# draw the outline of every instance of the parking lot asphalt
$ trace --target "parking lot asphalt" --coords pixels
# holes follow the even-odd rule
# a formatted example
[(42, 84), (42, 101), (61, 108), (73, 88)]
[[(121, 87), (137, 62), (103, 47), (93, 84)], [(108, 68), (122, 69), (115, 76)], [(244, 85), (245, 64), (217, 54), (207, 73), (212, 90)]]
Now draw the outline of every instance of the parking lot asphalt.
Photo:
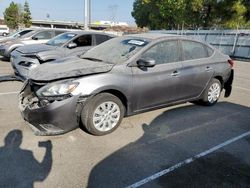
[[(126, 118), (115, 132), (109, 135), (100, 137), (92, 136), (78, 129), (64, 135), (47, 137), (35, 136), (32, 131), (20, 116), (17, 103), (17, 93), (22, 86), (22, 82), (14, 81), (0, 82), (0, 183), (0, 187), (34, 187), (38, 188), (49, 187), (65, 188), (72, 187), (158, 187), (208, 187), (226, 187), (250, 187), (250, 81), (250, 62), (241, 62), (237, 61), (235, 65), (235, 77), (232, 96), (226, 99), (221, 96), (219, 103), (212, 107), (199, 106), (189, 103), (162, 109)], [(0, 61), (0, 77), (13, 74), (9, 62)]]

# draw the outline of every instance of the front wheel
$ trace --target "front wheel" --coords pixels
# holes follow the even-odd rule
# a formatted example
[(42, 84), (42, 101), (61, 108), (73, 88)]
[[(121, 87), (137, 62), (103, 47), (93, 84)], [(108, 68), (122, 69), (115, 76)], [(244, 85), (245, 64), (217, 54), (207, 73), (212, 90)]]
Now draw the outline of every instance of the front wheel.
[(222, 90), (220, 81), (214, 78), (215, 79), (212, 79), (210, 83), (209, 82), (208, 86), (204, 92), (203, 98), (201, 100), (202, 104), (206, 105), (207, 106), (211, 106), (217, 103), (218, 100), (220, 96)]
[(91, 99), (87, 103), (83, 109), (81, 114), (81, 118), (84, 128), (91, 134), (99, 136), (108, 134), (112, 132), (118, 127), (122, 120), (124, 115), (124, 106), (120, 100), (120, 99), (113, 95), (108, 93), (102, 93), (95, 96)]

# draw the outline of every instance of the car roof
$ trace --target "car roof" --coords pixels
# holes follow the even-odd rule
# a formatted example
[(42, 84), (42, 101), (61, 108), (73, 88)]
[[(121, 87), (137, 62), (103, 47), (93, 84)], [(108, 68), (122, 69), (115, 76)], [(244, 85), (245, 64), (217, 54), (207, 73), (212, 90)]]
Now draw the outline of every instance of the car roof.
[(70, 30), (64, 33), (73, 33), (78, 35), (87, 34), (100, 34), (109, 36), (113, 36), (114, 38), (115, 35), (103, 32), (93, 31), (78, 30)]
[(180, 35), (173, 34), (159, 33), (142, 33), (140, 34), (136, 34), (124, 35), (124, 37), (130, 37), (146, 39), (150, 40), (167, 39), (178, 39), (195, 41), (198, 42), (203, 43), (205, 42), (196, 39), (192, 37)]
[(166, 34), (158, 33), (143, 33), (139, 34), (136, 34), (124, 35), (130, 37), (135, 37), (148, 39), (153, 40), (163, 38), (171, 38), (175, 37), (177, 38), (181, 36), (179, 35)]

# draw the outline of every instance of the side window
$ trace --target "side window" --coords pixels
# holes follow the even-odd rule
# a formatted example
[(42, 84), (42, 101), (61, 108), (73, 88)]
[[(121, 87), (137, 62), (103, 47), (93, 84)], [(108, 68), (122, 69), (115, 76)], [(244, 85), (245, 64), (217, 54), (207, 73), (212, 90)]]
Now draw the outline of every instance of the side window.
[(64, 33), (64, 31), (55, 31), (55, 36), (59, 35), (60, 34)]
[(75, 43), (77, 44), (77, 47), (86, 46), (92, 46), (92, 35), (84, 35), (82, 36), (81, 36), (77, 38), (72, 42)]
[(95, 35), (96, 41), (96, 45), (98, 45), (110, 39), (112, 37), (110, 37), (106, 35), (101, 35), (97, 34)]
[(205, 48), (203, 44), (197, 42), (191, 41), (182, 41), (182, 46), (184, 58), (184, 60), (188, 60), (204, 58), (208, 57), (208, 53)]
[(45, 39), (43, 40), (50, 39), (51, 39), (53, 35), (53, 32), (51, 31), (43, 31), (39, 33), (34, 36), (34, 38), (37, 38), (38, 40), (42, 40)]
[(158, 44), (157, 44), (151, 48), (142, 55), (142, 58), (151, 58), (155, 60), (156, 62), (156, 64), (161, 64), (174, 62), (178, 62), (180, 59), (179, 51), (178, 46), (178, 42), (176, 41), (166, 41)]
[(214, 51), (214, 50), (209, 47), (204, 47), (207, 49), (208, 55), (209, 57), (213, 55)]

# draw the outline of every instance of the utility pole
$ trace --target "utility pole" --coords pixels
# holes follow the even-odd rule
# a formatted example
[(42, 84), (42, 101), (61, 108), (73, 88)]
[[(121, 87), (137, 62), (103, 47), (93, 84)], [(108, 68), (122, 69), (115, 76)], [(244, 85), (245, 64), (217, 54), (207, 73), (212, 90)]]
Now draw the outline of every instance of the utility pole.
[(109, 20), (113, 22), (114, 25), (116, 20), (117, 14), (118, 5), (114, 4), (116, 5), (110, 5), (109, 4), (108, 9), (111, 14), (110, 19), (112, 20)]
[(84, 12), (84, 30), (89, 30), (89, 27), (91, 20), (90, 16), (91, 18), (90, 14), (91, 15), (90, 11), (91, 13), (91, 9), (90, 6), (91, 8), (90, 2), (91, 4), (90, 0), (83, 0), (85, 1), (85, 5), (84, 7), (85, 11)]

